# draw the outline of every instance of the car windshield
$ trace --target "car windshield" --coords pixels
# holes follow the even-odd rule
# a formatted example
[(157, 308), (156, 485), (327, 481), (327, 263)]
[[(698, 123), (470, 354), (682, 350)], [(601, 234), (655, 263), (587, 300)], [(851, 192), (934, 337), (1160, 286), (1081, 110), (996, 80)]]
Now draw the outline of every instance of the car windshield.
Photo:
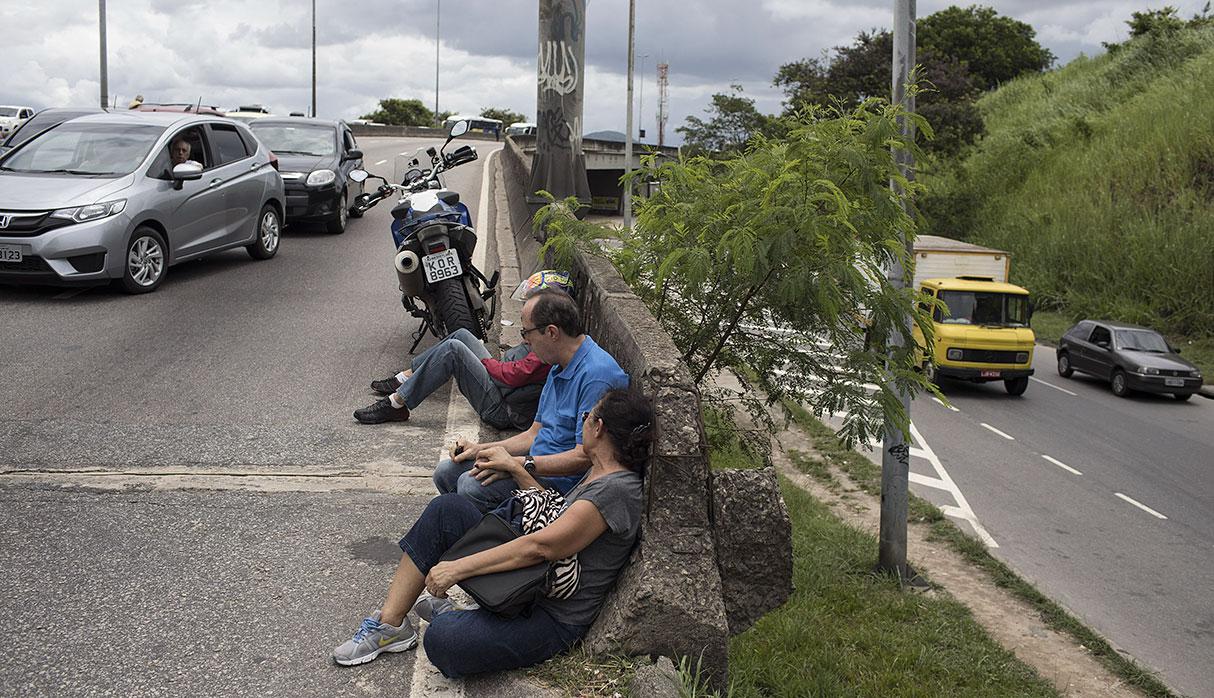
[(1002, 293), (963, 291), (941, 291), (940, 298), (947, 306), (948, 312), (942, 315), (937, 311), (937, 320), (947, 324), (959, 324), (1010, 327), (1026, 327), (1028, 323), (1028, 297), (1024, 295)]
[(1114, 335), (1117, 349), (1161, 353), (1168, 353), (1170, 350), (1164, 338), (1156, 332), (1147, 330), (1117, 330)]
[(0, 107), (0, 117), (14, 117), (18, 115), (18, 109), (13, 107)]
[(47, 173), (73, 175), (106, 175), (115, 176), (128, 174), (141, 164), (164, 130), (162, 126), (135, 124), (83, 123), (68, 122), (33, 139), (4, 161), (3, 170), (28, 173)]
[(305, 126), (274, 124), (259, 124), (255, 121), (249, 125), (260, 140), (272, 151), (277, 154), (291, 154), (315, 156), (332, 156), (336, 154), (336, 141), (334, 128), (319, 126)]

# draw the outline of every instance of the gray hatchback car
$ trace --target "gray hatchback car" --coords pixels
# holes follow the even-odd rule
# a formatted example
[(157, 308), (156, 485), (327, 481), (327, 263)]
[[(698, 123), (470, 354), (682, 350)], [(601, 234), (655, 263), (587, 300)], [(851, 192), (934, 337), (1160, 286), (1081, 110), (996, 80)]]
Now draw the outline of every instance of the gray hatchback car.
[(255, 260), (273, 257), (279, 246), (285, 192), (272, 155), (244, 125), (219, 117), (167, 113), (120, 112), (80, 117), (55, 126), (8, 153), (0, 161), (0, 283), (97, 284), (118, 279), (126, 291), (137, 294), (157, 289), (172, 264), (243, 245)]

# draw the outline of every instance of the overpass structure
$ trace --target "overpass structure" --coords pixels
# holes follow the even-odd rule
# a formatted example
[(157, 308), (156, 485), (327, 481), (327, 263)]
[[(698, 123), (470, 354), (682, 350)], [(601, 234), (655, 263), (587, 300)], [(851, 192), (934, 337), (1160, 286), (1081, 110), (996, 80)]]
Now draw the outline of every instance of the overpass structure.
[[(639, 168), (643, 157), (656, 152), (660, 158), (678, 158), (679, 147), (635, 143), (631, 163), (625, 163), (625, 143), (621, 141), (582, 138), (582, 146), (591, 196), (591, 210), (599, 213), (622, 214), (623, 187), (620, 180), (627, 171)], [(537, 139), (533, 136), (508, 136), (527, 155), (534, 159)], [(650, 182), (633, 189), (635, 193), (645, 195)]]

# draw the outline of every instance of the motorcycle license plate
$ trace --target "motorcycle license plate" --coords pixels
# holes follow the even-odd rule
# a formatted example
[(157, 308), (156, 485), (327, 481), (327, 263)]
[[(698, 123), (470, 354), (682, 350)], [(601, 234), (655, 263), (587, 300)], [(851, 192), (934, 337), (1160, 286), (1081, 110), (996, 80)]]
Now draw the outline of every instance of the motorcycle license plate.
[(981, 370), (980, 376), (983, 378), (998, 378), (1001, 376), (1001, 372), (997, 370)]
[(0, 262), (5, 262), (18, 263), (23, 261), (23, 254), (21, 246), (11, 245), (0, 245)]
[(1165, 385), (1168, 387), (1184, 387), (1184, 380), (1181, 378), (1165, 378)]
[(439, 253), (428, 255), (422, 258), (426, 276), (427, 282), (431, 284), (447, 279), (461, 276), (463, 272), (456, 249), (449, 249)]

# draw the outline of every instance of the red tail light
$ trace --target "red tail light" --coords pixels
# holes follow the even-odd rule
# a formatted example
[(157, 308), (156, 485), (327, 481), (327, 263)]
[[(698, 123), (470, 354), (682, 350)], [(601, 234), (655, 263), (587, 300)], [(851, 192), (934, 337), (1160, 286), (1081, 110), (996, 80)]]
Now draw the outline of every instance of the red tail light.
[(447, 248), (445, 244), (441, 242), (430, 244), (428, 248), (429, 253), (433, 254), (433, 253), (445, 251)]

